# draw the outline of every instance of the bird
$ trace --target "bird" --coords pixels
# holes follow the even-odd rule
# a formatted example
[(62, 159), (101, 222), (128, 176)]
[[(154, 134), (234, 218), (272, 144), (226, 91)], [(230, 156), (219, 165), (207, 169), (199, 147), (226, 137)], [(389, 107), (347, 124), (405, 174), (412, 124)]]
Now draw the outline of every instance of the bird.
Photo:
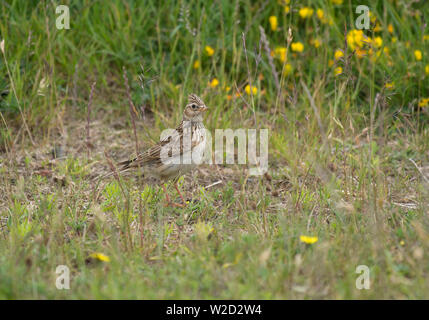
[[(183, 175), (195, 168), (203, 160), (207, 137), (205, 128), (203, 122), (203, 114), (209, 109), (200, 97), (193, 93), (188, 96), (188, 102), (184, 109), (182, 120), (174, 131), (155, 145), (144, 152), (139, 154), (133, 159), (120, 162), (117, 164), (119, 173), (124, 173), (134, 169), (142, 168), (144, 176), (151, 177), (160, 182), (166, 197), (167, 206), (180, 207), (186, 207), (186, 202), (178, 186), (178, 179)], [(164, 184), (173, 179), (175, 188), (181, 198), (182, 204), (171, 202)]]

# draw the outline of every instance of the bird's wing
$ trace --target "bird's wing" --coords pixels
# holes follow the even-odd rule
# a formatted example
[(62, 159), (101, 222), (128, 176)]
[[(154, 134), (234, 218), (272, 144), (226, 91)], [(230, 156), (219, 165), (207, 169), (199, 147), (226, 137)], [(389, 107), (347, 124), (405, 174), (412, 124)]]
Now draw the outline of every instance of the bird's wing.
[[(174, 155), (179, 155), (183, 153), (183, 120), (178, 127), (173, 131), (173, 133), (162, 140), (158, 143), (136, 157), (136, 158), (118, 163), (120, 167), (119, 171), (123, 172), (131, 168), (142, 167), (149, 165), (160, 165), (162, 162), (161, 156), (170, 157)], [(168, 149), (163, 150), (168, 154), (161, 154), (162, 149), (167, 146), (168, 144)]]

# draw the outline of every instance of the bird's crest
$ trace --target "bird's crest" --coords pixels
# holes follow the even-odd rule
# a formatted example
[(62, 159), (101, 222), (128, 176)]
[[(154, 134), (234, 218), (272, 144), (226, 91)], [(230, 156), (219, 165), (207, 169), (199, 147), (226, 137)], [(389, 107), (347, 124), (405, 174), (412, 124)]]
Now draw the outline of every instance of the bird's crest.
[(194, 103), (198, 105), (199, 106), (204, 105), (204, 103), (200, 97), (199, 97), (195, 94), (190, 94), (188, 97), (189, 104), (193, 104)]

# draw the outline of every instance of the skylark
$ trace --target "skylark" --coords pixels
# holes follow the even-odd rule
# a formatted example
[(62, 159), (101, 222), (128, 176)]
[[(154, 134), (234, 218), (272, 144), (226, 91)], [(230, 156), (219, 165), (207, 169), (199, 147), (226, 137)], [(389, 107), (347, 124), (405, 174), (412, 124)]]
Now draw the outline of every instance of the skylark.
[[(185, 108), (183, 114), (183, 119), (179, 125), (172, 133), (155, 145), (143, 153), (139, 154), (136, 158), (118, 163), (119, 168), (119, 172), (123, 173), (133, 169), (141, 168), (145, 176), (154, 178), (160, 182), (165, 193), (168, 205), (182, 207), (187, 204), (177, 185), (178, 179), (184, 174), (195, 168), (197, 164), (201, 163), (204, 153), (206, 142), (206, 134), (203, 122), (203, 115), (208, 109), (200, 97), (194, 94), (190, 94), (188, 98), (188, 103)], [(172, 179), (176, 189), (183, 203), (184, 204), (172, 203), (169, 197), (164, 183)]]

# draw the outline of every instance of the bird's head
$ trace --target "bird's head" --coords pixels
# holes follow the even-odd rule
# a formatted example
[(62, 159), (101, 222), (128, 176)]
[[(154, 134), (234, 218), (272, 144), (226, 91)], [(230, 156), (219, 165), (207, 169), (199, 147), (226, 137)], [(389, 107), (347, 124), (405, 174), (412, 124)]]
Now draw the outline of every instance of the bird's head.
[(194, 94), (190, 94), (188, 98), (188, 103), (185, 108), (184, 111), (183, 116), (183, 120), (188, 121), (202, 121), (202, 117), (204, 112), (208, 109), (206, 105), (204, 103), (201, 98)]

